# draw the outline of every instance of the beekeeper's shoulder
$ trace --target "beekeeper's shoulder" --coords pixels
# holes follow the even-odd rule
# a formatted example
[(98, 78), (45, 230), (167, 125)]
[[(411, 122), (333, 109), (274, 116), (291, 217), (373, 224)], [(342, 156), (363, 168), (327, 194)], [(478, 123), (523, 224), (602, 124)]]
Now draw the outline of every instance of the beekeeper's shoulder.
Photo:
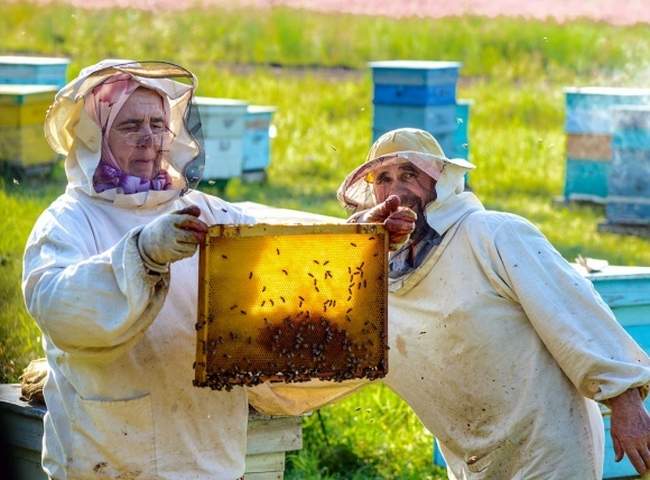
[(36, 221), (31, 233), (30, 238), (35, 239), (60, 234), (66, 234), (74, 238), (79, 236), (90, 230), (90, 224), (78, 199), (68, 193), (64, 193), (56, 199), (41, 213)]
[(242, 212), (242, 209), (237, 206), (218, 197), (196, 190), (192, 190), (180, 198), (184, 205), (188, 205), (192, 204), (197, 206), (202, 210), (205, 220), (209, 224), (247, 224), (255, 222)]
[(518, 215), (512, 213), (490, 210), (480, 210), (470, 214), (463, 222), (461, 227), (463, 232), (470, 240), (482, 243), (486, 241), (492, 243), (497, 236), (513, 234), (519, 234), (525, 232), (538, 232), (537, 228), (524, 218)]

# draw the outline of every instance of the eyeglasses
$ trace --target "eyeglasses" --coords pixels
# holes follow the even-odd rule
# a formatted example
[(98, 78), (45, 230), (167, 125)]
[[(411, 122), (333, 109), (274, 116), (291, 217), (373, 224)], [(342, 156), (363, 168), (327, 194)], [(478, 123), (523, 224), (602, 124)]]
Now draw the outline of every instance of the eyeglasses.
[(175, 138), (175, 134), (165, 126), (152, 126), (149, 132), (143, 132), (140, 128), (136, 131), (130, 130), (113, 130), (113, 132), (118, 134), (126, 145), (134, 147), (158, 146), (163, 150), (167, 150)]

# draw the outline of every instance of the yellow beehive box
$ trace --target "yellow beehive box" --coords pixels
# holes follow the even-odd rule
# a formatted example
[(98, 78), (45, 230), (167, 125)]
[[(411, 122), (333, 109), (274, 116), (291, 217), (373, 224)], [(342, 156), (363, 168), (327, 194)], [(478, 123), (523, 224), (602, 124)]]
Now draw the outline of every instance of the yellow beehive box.
[(205, 243), (200, 250), (198, 335), (195, 368), (195, 385), (228, 390), (234, 385), (254, 385), (266, 380), (287, 381), (304, 381), (314, 378), (337, 380), (366, 377), (372, 379), (384, 376), (387, 371), (387, 259), (388, 238), (383, 226), (374, 224), (280, 225), (259, 224), (251, 226), (212, 226)]
[(53, 163), (57, 159), (56, 155), (51, 149), (44, 138), (43, 125), (47, 110), (53, 101), (57, 88), (53, 86), (43, 85), (0, 85), (0, 160), (19, 167), (30, 167)]

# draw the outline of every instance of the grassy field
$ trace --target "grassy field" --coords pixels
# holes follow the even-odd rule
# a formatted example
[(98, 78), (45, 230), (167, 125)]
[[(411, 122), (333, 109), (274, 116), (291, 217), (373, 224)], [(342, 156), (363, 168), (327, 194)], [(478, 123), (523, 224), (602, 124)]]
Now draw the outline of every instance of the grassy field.
[[(580, 254), (608, 259), (611, 263), (650, 265), (650, 241), (596, 232), (596, 226), (603, 218), (603, 210), (595, 207), (557, 208), (550, 200), (561, 193), (564, 171), (563, 86), (595, 84), (646, 85), (650, 42), (646, 27), (616, 27), (582, 21), (561, 26), (554, 23), (503, 19), (459, 18), (432, 21), (418, 19), (397, 21), (367, 17), (333, 16), (279, 9), (251, 12), (215, 10), (155, 14), (135, 11), (79, 11), (66, 6), (38, 6), (22, 3), (9, 3), (0, 17), (0, 53), (34, 53), (70, 56), (73, 60), (69, 74), (73, 77), (81, 67), (105, 57), (164, 59), (187, 65), (199, 76), (199, 94), (238, 98), (279, 107), (274, 122), (279, 132), (273, 143), (273, 160), (266, 185), (230, 182), (223, 194), (228, 200), (249, 200), (343, 217), (333, 193), (345, 174), (362, 160), (370, 144), (371, 114), (371, 82), (366, 61), (393, 58), (455, 59), (464, 63), (458, 97), (475, 99), (470, 124), (470, 153), (478, 168), (471, 178), (472, 186), (488, 207), (516, 212), (534, 221), (568, 260)], [(305, 449), (289, 457), (288, 478), (388, 478), (411, 479), (444, 478), (444, 474), (431, 466), (431, 438), (408, 407), (384, 386), (377, 385), (305, 419)], [(21, 256), (24, 243), (36, 216), (64, 189), (65, 177), (59, 168), (51, 179), (15, 182), (9, 176), (1, 180), (0, 210), (4, 212), (0, 242), (0, 381), (14, 381), (28, 360), (41, 354), (37, 328), (25, 312), (20, 293)]]

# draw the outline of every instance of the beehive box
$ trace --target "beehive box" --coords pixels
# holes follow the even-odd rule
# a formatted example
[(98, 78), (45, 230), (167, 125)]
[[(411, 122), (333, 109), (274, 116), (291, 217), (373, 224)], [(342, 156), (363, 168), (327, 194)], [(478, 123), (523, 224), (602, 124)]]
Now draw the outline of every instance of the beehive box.
[(613, 118), (610, 111), (612, 107), (628, 105), (650, 105), (650, 89), (595, 87), (569, 87), (564, 90), (566, 107), (565, 132), (573, 134), (602, 134), (611, 135), (614, 128)]
[(53, 85), (58, 89), (62, 87), (66, 84), (66, 73), (69, 63), (69, 59), (65, 58), (20, 56), (0, 56), (0, 84), (26, 84)]
[(207, 97), (194, 97), (194, 103), (198, 108), (202, 124), (202, 132), (204, 137), (205, 157), (205, 165), (203, 175), (203, 180), (222, 179), (227, 179), (240, 176), (242, 172), (245, 124), (245, 119), (247, 108), (247, 103), (239, 100)]
[(199, 311), (194, 385), (228, 389), (235, 385), (253, 385), (266, 380), (285, 381), (304, 381), (313, 378), (336, 380), (365, 377), (373, 379), (384, 376), (387, 371), (386, 317), (387, 307), (387, 236), (382, 226), (375, 224), (301, 225), (276, 225), (261, 224), (250, 226), (213, 226), (200, 250)]
[(456, 98), (456, 84), (458, 79), (461, 63), (457, 62), (435, 61), (399, 61), (386, 61), (370, 62), (369, 65), (372, 71), (374, 90), (373, 102), (376, 104), (393, 105), (454, 105)]
[[(626, 331), (646, 352), (650, 353), (650, 267), (632, 267), (610, 266), (600, 272), (587, 274), (580, 270), (592, 283), (605, 302), (612, 310), (617, 320)], [(614, 461), (615, 456), (611, 438), (610, 413), (606, 407), (601, 406), (605, 428), (605, 454), (603, 474), (603, 478), (607, 479), (637, 477), (636, 471), (627, 457), (618, 463)], [(444, 459), (437, 444), (434, 441), (434, 464), (445, 466)], [(650, 399), (646, 399), (646, 407), (650, 409)]]
[(36, 85), (0, 85), (0, 160), (18, 167), (28, 168), (55, 162), (57, 157), (46, 142), (43, 131), (43, 125), (47, 110), (54, 98), (57, 88), (52, 86)]
[(368, 63), (372, 71), (374, 88), (373, 105), (373, 142), (389, 130), (407, 127), (422, 129), (434, 135), (447, 155), (464, 158), (468, 158), (467, 139), (467, 124), (470, 102), (466, 101), (456, 102), (456, 89), (461, 63), (442, 61), (382, 61)]
[(276, 107), (253, 105), (248, 106), (245, 118), (245, 127), (243, 153), (243, 172), (249, 172), (264, 171), (268, 166), (270, 162), (270, 131), (272, 118)]
[(628, 106), (612, 109), (615, 125), (612, 141), (612, 149), (613, 155), (608, 177), (608, 193), (606, 209), (606, 215), (608, 222), (616, 224), (629, 224), (650, 225), (650, 106)]
[(608, 177), (612, 158), (611, 143), (614, 126), (612, 108), (622, 105), (642, 105), (650, 103), (650, 90), (643, 89), (593, 87), (573, 88), (565, 88), (565, 102), (566, 106), (565, 129), (567, 134), (566, 157), (566, 169), (564, 195), (566, 200), (590, 201), (603, 204), (608, 194)]
[(390, 105), (374, 105), (373, 110), (373, 120), (374, 128), (383, 133), (395, 129), (404, 127), (419, 128), (430, 132), (435, 136), (442, 133), (454, 132), (457, 125), (456, 104), (441, 106), (412, 106)]

